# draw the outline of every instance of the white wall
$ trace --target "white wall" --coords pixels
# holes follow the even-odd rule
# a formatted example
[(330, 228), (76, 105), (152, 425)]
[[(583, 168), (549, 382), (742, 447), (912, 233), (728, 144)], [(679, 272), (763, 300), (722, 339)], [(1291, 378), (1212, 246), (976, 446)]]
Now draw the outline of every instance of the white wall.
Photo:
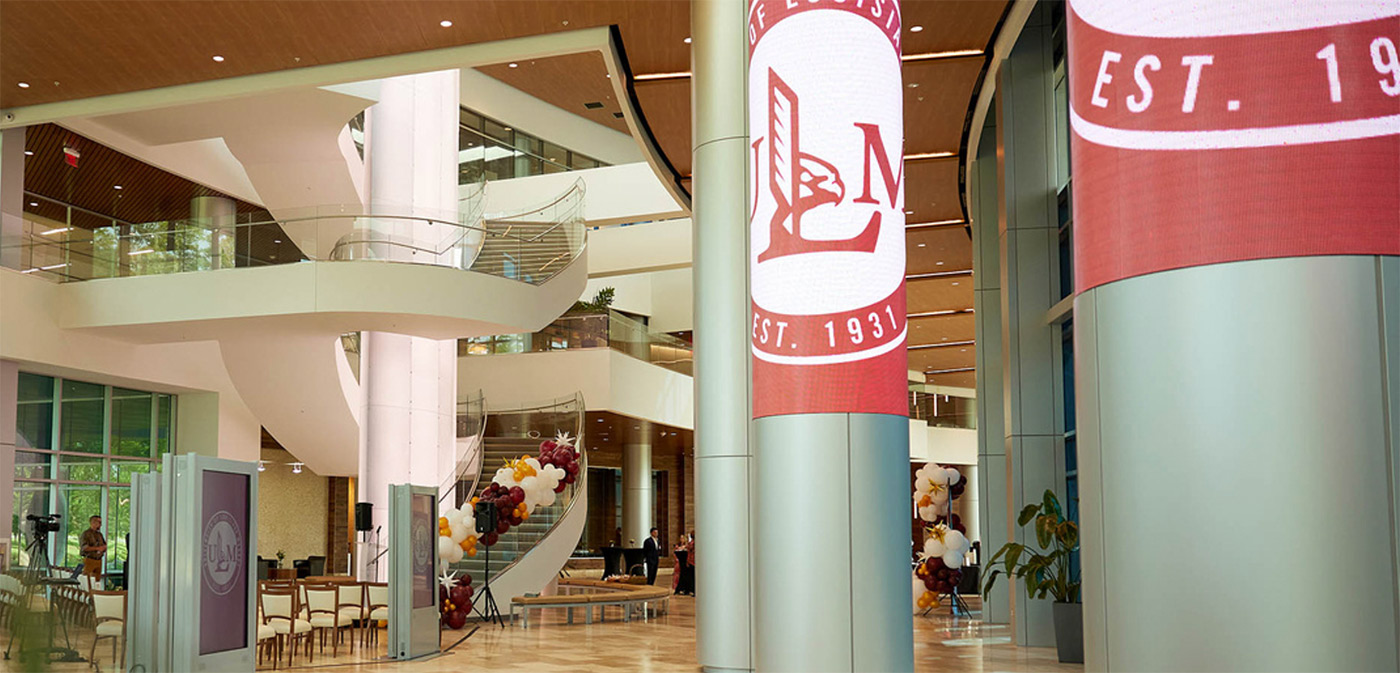
[(612, 287), (616, 290), (613, 307), (621, 311), (648, 316), (650, 330), (654, 332), (668, 332), (687, 331), (693, 329), (693, 301), (692, 274), (689, 267), (665, 271), (594, 278), (589, 280), (580, 299), (589, 301), (601, 288)]
[(930, 461), (950, 465), (977, 465), (977, 430), (973, 429), (934, 427), (924, 427), (924, 438), (921, 442), (914, 435), (923, 421), (911, 421), (911, 460), (918, 462)]
[(685, 216), (685, 212), (656, 177), (650, 166), (645, 161), (597, 168), (537, 175), (489, 182), (486, 191), (486, 212), (488, 216), (524, 211), (542, 206), (569, 189), (580, 179), (584, 182), (585, 190), (583, 215), (587, 224), (594, 226), (671, 219)]
[(690, 267), (692, 260), (692, 222), (688, 217), (632, 225), (604, 227), (589, 232), (589, 260), (588, 275), (593, 278)]
[(218, 345), (210, 340), (143, 346), (83, 331), (59, 328), (58, 315), (62, 307), (60, 285), (7, 269), (0, 269), (0, 358), (16, 361), (22, 370), (95, 382), (180, 395), (177, 405), (177, 446), (180, 452), (194, 451), (239, 460), (257, 460), (260, 443), (260, 425), (238, 396), (223, 367)]

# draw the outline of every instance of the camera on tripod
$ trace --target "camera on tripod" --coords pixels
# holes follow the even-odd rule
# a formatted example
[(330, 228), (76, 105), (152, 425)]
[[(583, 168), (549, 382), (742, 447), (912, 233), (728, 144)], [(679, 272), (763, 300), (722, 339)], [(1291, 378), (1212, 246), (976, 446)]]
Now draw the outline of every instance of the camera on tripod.
[(39, 515), (29, 514), (25, 518), (31, 522), (31, 528), (35, 536), (44, 536), (50, 533), (61, 531), (61, 514)]

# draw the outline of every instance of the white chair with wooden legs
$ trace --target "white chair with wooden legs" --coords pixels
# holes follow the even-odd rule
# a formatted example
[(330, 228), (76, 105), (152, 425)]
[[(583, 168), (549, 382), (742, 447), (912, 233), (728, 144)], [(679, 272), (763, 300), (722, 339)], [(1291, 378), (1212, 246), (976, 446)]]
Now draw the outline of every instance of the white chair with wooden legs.
[(389, 589), (387, 583), (365, 583), (366, 595), (366, 612), (369, 618), (365, 621), (366, 627), (366, 642), (378, 643), (378, 622), (389, 620)]
[(364, 584), (356, 582), (338, 584), (338, 597), (336, 609), (341, 616), (349, 620), (353, 628), (356, 622), (360, 622), (360, 628), (363, 629), (363, 623), (367, 618), (367, 611), (365, 607), (365, 591)]
[(267, 586), (263, 589), (260, 598), (265, 620), (276, 632), (276, 649), (275, 658), (280, 658), (283, 647), (287, 645), (287, 662), (291, 665), (297, 641), (302, 640), (305, 644), (309, 662), (313, 659), (311, 638), (312, 626), (309, 621), (299, 618), (300, 607), (296, 588), (290, 587)]
[(107, 638), (112, 640), (114, 666), (119, 671), (124, 668), (126, 603), (127, 599), (125, 591), (92, 591), (90, 595), (93, 609), (94, 625), (95, 634), (89, 658), (94, 670), (99, 668), (96, 653), (97, 644), (102, 639)]
[(341, 636), (341, 628), (352, 626), (353, 618), (340, 612), (339, 605), (339, 587), (335, 584), (324, 584), (322, 585), (306, 585), (304, 591), (307, 598), (307, 613), (314, 632), (318, 634), (322, 653), (324, 648), (327, 631), (330, 632), (333, 648), (333, 656), (338, 654), (338, 646)]

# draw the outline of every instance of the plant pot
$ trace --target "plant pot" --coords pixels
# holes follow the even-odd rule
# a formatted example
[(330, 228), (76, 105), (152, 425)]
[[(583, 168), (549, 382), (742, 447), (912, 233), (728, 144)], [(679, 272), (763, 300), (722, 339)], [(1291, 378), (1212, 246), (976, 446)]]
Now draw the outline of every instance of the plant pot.
[(1054, 602), (1053, 607), (1053, 615), (1056, 644), (1059, 663), (1084, 663), (1082, 604), (1078, 603), (1066, 603)]

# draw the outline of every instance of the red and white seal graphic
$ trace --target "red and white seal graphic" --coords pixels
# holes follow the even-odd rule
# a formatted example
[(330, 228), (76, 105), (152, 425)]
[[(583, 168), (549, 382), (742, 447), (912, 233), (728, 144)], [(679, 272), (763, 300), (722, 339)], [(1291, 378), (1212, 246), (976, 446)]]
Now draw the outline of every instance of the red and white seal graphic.
[(1071, 0), (1068, 12), (1070, 116), (1074, 189), (1075, 279), (1077, 291), (1147, 273), (1222, 262), (1315, 255), (1400, 255), (1400, 0), (1366, 0), (1299, 3), (1292, 0), (1155, 0), (1127, 3), (1116, 0)]
[(899, 4), (886, 0), (809, 1), (757, 0), (749, 8), (750, 65), (748, 78), (751, 151), (750, 249), (755, 417), (800, 413), (907, 413), (904, 291), (903, 134)]

